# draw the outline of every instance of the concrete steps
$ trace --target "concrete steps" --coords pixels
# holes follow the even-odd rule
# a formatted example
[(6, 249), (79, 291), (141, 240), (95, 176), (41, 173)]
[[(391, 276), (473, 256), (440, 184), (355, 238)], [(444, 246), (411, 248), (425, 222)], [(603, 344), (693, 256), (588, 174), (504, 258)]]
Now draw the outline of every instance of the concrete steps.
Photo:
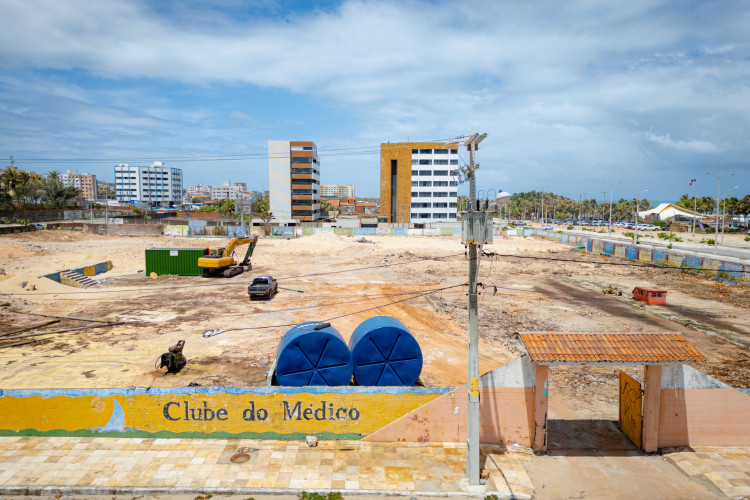
[(97, 284), (96, 281), (84, 275), (71, 270), (68, 270), (60, 272), (60, 282), (67, 285), (82, 288), (88, 288)]

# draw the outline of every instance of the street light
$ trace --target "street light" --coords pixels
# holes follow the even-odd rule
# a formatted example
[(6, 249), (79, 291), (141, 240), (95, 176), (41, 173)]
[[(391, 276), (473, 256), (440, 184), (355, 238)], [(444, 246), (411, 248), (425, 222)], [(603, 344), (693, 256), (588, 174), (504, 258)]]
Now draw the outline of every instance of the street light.
[[(633, 243), (637, 245), (638, 225), (638, 221), (640, 206), (640, 194), (638, 191), (637, 196), (637, 200), (635, 214), (635, 219), (634, 230)], [(648, 190), (644, 190), (644, 193), (648, 192)]]
[[(717, 174), (712, 174), (706, 171), (705, 174), (717, 178), (718, 182), (717, 183), (717, 193), (716, 210), (715, 227), (714, 250), (714, 254), (718, 253), (717, 252), (718, 240), (718, 223), (720, 203), (721, 196), (720, 195), (720, 184), (721, 176)], [(730, 174), (730, 176), (734, 176), (734, 174)]]
[[(727, 214), (726, 209), (726, 207), (727, 191), (725, 189), (724, 203), (723, 210), (724, 214), (722, 218), (722, 231), (721, 240), (722, 246), (724, 243), (724, 235), (725, 219)], [(739, 187), (740, 186), (735, 186), (731, 189), (738, 189)]]
[[(609, 209), (608, 232), (608, 236), (611, 236), (612, 226), (612, 214), (613, 192), (613, 183), (610, 183), (610, 200)], [(602, 184), (603, 182), (606, 186), (606, 181), (601, 181)], [(622, 181), (618, 181), (618, 184), (622, 184)]]
[(692, 229), (692, 233), (694, 237), (695, 233), (695, 226), (697, 210), (697, 179), (691, 179), (690, 182), (691, 187), (694, 183), (695, 185), (694, 206), (693, 220)]

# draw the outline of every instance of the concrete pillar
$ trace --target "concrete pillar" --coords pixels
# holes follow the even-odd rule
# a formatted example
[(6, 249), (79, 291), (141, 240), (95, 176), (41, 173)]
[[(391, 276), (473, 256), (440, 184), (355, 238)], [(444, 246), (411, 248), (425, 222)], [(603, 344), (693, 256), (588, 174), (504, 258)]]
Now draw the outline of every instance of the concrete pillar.
[(548, 377), (549, 367), (546, 365), (536, 365), (535, 395), (534, 414), (534, 426), (533, 445), (534, 451), (541, 452), (547, 451), (547, 424), (548, 402)]
[(645, 374), (644, 378), (645, 382), (643, 410), (642, 445), (644, 451), (649, 452), (655, 452), (658, 450), (659, 432), (660, 408), (661, 382), (662, 366), (658, 365), (647, 365), (645, 368)]

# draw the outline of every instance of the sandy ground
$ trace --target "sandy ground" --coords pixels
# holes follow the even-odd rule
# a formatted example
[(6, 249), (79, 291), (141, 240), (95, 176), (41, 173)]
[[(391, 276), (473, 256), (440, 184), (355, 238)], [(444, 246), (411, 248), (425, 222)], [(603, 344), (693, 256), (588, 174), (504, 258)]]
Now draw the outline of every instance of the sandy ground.
[[(426, 386), (465, 384), (467, 348), (467, 257), (458, 237), (352, 237), (323, 234), (295, 239), (261, 239), (253, 256), (253, 271), (230, 279), (166, 276), (153, 280), (145, 275), (144, 249), (154, 247), (200, 247), (225, 245), (224, 239), (107, 237), (62, 230), (0, 236), (0, 265), (6, 272), (0, 278), (0, 332), (7, 332), (51, 320), (31, 313), (121, 321), (125, 324), (55, 334), (37, 343), (0, 349), (0, 378), (3, 388), (42, 388), (187, 386), (191, 381), (202, 385), (243, 386), (264, 384), (281, 336), (293, 325), (303, 321), (329, 321), (347, 341), (359, 322), (376, 315), (391, 315), (405, 323), (420, 342), (425, 361), (421, 379)], [(485, 249), (498, 255), (482, 257), (480, 268), (480, 373), (491, 370), (523, 352), (515, 332), (523, 331), (682, 332), (708, 359), (697, 367), (734, 386), (750, 388), (750, 288), (723, 284), (690, 275), (572, 251), (569, 246), (545, 239), (515, 237), (497, 240)], [(616, 418), (616, 368), (569, 367), (552, 370), (551, 410), (563, 418)], [(75, 289), (40, 277), (49, 272), (98, 263), (110, 259), (115, 268), (97, 277), (103, 283), (91, 289)], [(189, 363), (178, 375), (166, 375), (153, 367), (158, 356), (182, 338)], [(280, 293), (271, 301), (250, 301), (246, 293), (247, 282), (256, 274), (269, 274), (279, 279)], [(667, 288), (668, 306), (650, 306), (634, 301), (630, 293), (634, 285)], [(79, 327), (87, 323), (63, 320), (40, 331)], [(624, 371), (642, 379), (642, 368), (627, 367)], [(601, 294), (609, 286), (623, 291), (622, 296)], [(209, 329), (227, 330), (210, 338), (202, 335)]]

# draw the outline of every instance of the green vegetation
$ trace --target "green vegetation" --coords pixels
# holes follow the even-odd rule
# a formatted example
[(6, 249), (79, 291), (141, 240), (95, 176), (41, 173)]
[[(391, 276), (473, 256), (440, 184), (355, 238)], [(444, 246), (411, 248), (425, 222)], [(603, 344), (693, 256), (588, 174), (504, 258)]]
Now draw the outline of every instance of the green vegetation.
[(673, 233), (669, 233), (661, 232), (657, 234), (657, 238), (664, 239), (679, 242), (684, 241)]
[(299, 496), (299, 500), (343, 500), (343, 495), (339, 492), (331, 492), (327, 494), (321, 494), (313, 492), (309, 493), (304, 491), (303, 490)]
[(575, 227), (571, 224), (569, 224), (566, 229), (569, 230), (573, 230), (574, 228)]
[(42, 178), (39, 174), (27, 172), (11, 165), (0, 172), (0, 215), (9, 216), (19, 209), (41, 209), (45, 208), (56, 209), (74, 207), (80, 198), (80, 190), (74, 187), (64, 187), (57, 171), (50, 171), (46, 177)]
[(702, 238), (699, 243), (704, 243), (708, 245), (708, 246), (712, 246), (715, 244), (715, 240), (712, 238), (706, 239), (708, 238)]

